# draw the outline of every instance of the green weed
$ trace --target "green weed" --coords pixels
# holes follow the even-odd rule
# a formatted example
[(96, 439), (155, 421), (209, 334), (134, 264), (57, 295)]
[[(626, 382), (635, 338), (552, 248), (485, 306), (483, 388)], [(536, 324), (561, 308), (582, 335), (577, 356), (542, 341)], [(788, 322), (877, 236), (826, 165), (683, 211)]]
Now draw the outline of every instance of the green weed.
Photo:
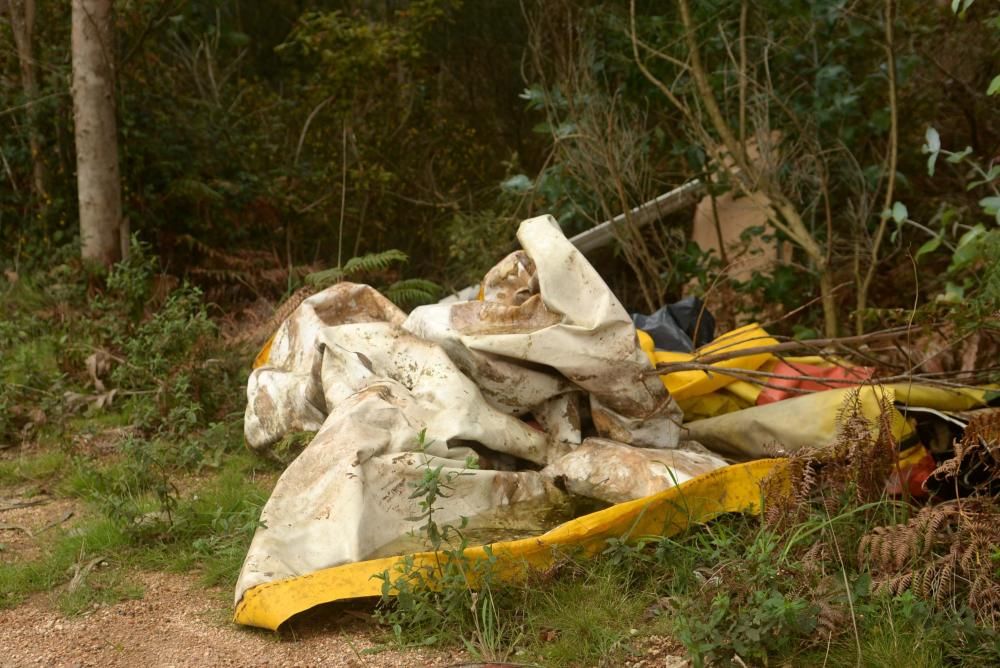
[(539, 591), (524, 590), (524, 637), (529, 639), (528, 654), (545, 666), (610, 665), (620, 664), (628, 652), (630, 642), (639, 634), (643, 612), (655, 598), (650, 589), (632, 586), (627, 572), (623, 573), (617, 565), (607, 561), (576, 563), (574, 576), (561, 578)]
[(144, 594), (144, 588), (132, 578), (126, 568), (112, 564), (89, 574), (85, 584), (74, 589), (61, 592), (57, 597), (56, 604), (61, 613), (66, 616), (74, 616), (85, 612), (99, 605), (110, 604), (125, 600), (141, 599)]
[[(471, 646), (478, 630), (480, 637), (500, 626), (487, 618), (496, 607), (491, 595), (480, 597), (473, 590), (472, 582), (489, 591), (495, 559), (488, 549), (486, 561), (473, 561), (463, 553), (468, 543), (462, 532), (467, 521), (464, 517), (459, 527), (438, 524), (435, 516), (438, 500), (449, 496), (453, 489), (452, 482), (465, 471), (443, 473), (443, 465), (432, 466), (426, 452), (425, 431), (420, 431), (416, 449), (424, 455), (422, 477), (412, 485), (411, 499), (418, 499), (421, 512), (411, 519), (415, 522), (424, 522), (415, 531), (425, 539), (428, 549), (439, 554), (435, 566), (417, 566), (411, 557), (405, 558), (395, 574), (386, 571), (376, 577), (382, 581), (382, 599), (375, 618), (391, 629), (396, 643), (405, 646), (463, 642)], [(466, 463), (466, 468), (474, 468), (477, 462), (470, 458)]]
[(68, 457), (64, 452), (51, 450), (29, 455), (20, 455), (10, 460), (0, 461), (0, 485), (13, 485), (25, 482), (44, 482), (61, 474), (68, 462)]
[(151, 567), (177, 571), (199, 570), (206, 585), (235, 585), (236, 578), (253, 534), (260, 525), (259, 516), (270, 490), (248, 480), (254, 462), (249, 455), (231, 458), (222, 471), (189, 494), (180, 498), (174, 510), (172, 522), (142, 556), (142, 562)]
[[(61, 532), (47, 545), (42, 558), (28, 562), (18, 562), (0, 565), (0, 607), (9, 607), (18, 604), (30, 594), (63, 588), (90, 560), (101, 557), (113, 565), (120, 565), (121, 550), (129, 544), (127, 537), (120, 527), (108, 518), (97, 518), (76, 525)], [(80, 591), (80, 587), (86, 587), (86, 574), (79, 579), (83, 582), (76, 590), (75, 599), (80, 600), (89, 595)], [(91, 569), (100, 568), (100, 564), (95, 564)]]

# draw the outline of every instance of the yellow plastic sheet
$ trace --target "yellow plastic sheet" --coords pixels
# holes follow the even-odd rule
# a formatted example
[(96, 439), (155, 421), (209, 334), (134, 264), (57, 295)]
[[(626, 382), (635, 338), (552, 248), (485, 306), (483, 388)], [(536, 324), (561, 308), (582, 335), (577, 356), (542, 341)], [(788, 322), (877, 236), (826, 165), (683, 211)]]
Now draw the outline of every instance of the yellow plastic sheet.
[(1000, 386), (991, 385), (974, 388), (951, 388), (923, 385), (912, 383), (896, 383), (886, 386), (893, 390), (898, 403), (916, 407), (929, 408), (944, 411), (963, 411), (993, 405), (1000, 396)]
[[(849, 393), (858, 391), (862, 415), (873, 422), (880, 415), (882, 399), (891, 403), (897, 398), (892, 387), (866, 385), (859, 388), (840, 388), (808, 394), (772, 403), (688, 423), (688, 437), (700, 443), (716, 453), (739, 460), (773, 456), (778, 450), (793, 453), (805, 447), (826, 445), (835, 441), (837, 433), (837, 418)], [(892, 416), (893, 436), (901, 443), (913, 430), (894, 408)]]
[[(616, 537), (634, 540), (645, 535), (669, 536), (728, 512), (759, 512), (761, 496), (760, 483), (772, 471), (784, 465), (784, 459), (768, 459), (719, 469), (652, 496), (620, 504), (567, 522), (538, 537), (493, 544), (492, 551), (497, 560), (497, 575), (501, 580), (515, 582), (523, 579), (530, 570), (545, 568), (559, 555), (559, 548), (579, 549), (584, 555), (593, 555), (604, 549), (608, 538)], [(235, 616), (236, 623), (274, 630), (291, 617), (318, 605), (348, 599), (380, 595), (382, 582), (373, 577), (387, 571), (392, 575), (407, 556), (377, 559), (342, 565), (301, 576), (262, 584), (247, 591), (237, 606)], [(432, 552), (409, 555), (417, 567), (433, 565), (440, 556)], [(483, 547), (466, 549), (465, 555), (474, 561), (488, 558)]]
[(251, 368), (256, 369), (261, 367), (268, 363), (271, 349), (276, 334), (272, 334), (261, 348), (254, 360)]
[(755, 404), (751, 401), (746, 401), (740, 396), (730, 392), (731, 385), (748, 384), (738, 381), (722, 389), (704, 395), (696, 396), (678, 401), (678, 405), (684, 413), (685, 422), (698, 420), (734, 412), (748, 408)]
[[(692, 353), (657, 351), (652, 348), (652, 339), (644, 332), (639, 331), (639, 345), (649, 358), (652, 364), (678, 362), (696, 362), (702, 357), (713, 354), (777, 344), (776, 340), (769, 336), (767, 332), (757, 324), (750, 324), (724, 334)], [(719, 373), (700, 370), (691, 370), (664, 374), (660, 377), (666, 388), (677, 401), (708, 394), (736, 381), (733, 377)], [(712, 365), (716, 369), (737, 369), (756, 370), (773, 357), (770, 353), (762, 353), (722, 361)]]

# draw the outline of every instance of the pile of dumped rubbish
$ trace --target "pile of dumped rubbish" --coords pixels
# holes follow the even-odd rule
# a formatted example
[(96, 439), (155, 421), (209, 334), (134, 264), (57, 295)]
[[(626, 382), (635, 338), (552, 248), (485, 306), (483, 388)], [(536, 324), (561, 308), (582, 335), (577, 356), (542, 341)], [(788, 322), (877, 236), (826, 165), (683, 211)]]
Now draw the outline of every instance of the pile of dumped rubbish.
[[(777, 357), (778, 341), (754, 324), (714, 337), (714, 320), (699, 301), (689, 298), (649, 316), (630, 316), (595, 270), (548, 215), (522, 222), (517, 235), (522, 246), (484, 276), (477, 299), (422, 306), (407, 315), (369, 286), (342, 282), (305, 300), (279, 328), (258, 357), (248, 383), (245, 433), (249, 447), (265, 453), (294, 432), (315, 432), (315, 437), (284, 471), (265, 507), (236, 586), (237, 622), (271, 628), (318, 603), (379, 593), (371, 577), (398, 562), (398, 556), (426, 550), (411, 519), (422, 514), (413, 487), (432, 469), (453, 487), (434, 507), (438, 524), (462, 524), (472, 544), (493, 543), (494, 549), (535, 565), (546, 563), (552, 545), (593, 543), (638, 527), (650, 534), (759, 503), (759, 481), (778, 461), (775, 456), (834, 440), (837, 414), (848, 392), (856, 393), (863, 412), (874, 420), (885, 405), (893, 405), (892, 431), (901, 449), (896, 487), (920, 494), (934, 463), (931, 450), (962, 428), (959, 412), (989, 405), (999, 394), (987, 388), (944, 388), (904, 383), (881, 385), (871, 382), (875, 370), (827, 356)], [(580, 508), (611, 507), (579, 517)]]

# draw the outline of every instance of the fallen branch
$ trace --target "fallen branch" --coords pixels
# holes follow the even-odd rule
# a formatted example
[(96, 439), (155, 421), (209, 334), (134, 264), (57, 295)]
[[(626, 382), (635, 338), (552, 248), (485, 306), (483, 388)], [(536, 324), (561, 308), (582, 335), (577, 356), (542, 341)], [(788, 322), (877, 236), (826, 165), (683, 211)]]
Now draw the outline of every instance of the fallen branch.
[(73, 565), (74, 574), (67, 586), (67, 591), (71, 593), (77, 590), (84, 582), (89, 573), (97, 566), (107, 558), (101, 555), (90, 560), (81, 566), (79, 562)]
[(9, 530), (18, 530), (23, 532), (29, 536), (29, 538), (33, 538), (34, 536), (33, 532), (28, 528), (22, 525), (13, 524), (5, 523), (0, 523), (0, 531)]
[(16, 501), (0, 507), (0, 512), (2, 512), (45, 504), (50, 502), (52, 499), (45, 498), (28, 501)]
[[(806, 341), (788, 340), (775, 344), (745, 348), (726, 352), (712, 353), (696, 358), (698, 363), (709, 364), (756, 355), (806, 350), (822, 355), (830, 355), (830, 353), (819, 349), (832, 345), (843, 346), (851, 344), (859, 344), (894, 338), (905, 334), (916, 328), (902, 326), (896, 328), (855, 336), (814, 339)], [(674, 365), (687, 364), (688, 362), (681, 363), (663, 363), (662, 368), (669, 371), (678, 370)], [(747, 339), (738, 340), (734, 337), (732, 343), (723, 342), (720, 348), (745, 343)], [(780, 337), (762, 335), (759, 339)]]
[(781, 374), (758, 370), (718, 367), (706, 363), (690, 362), (666, 363), (657, 366), (653, 373), (659, 375), (680, 371), (704, 371), (709, 376), (716, 374), (735, 378), (766, 387), (772, 387), (779, 390), (806, 394), (814, 391), (799, 388), (771, 385), (760, 380), (765, 379), (808, 381), (823, 385), (831, 389), (835, 389), (867, 384), (882, 384), (918, 381), (922, 384), (954, 388), (974, 389), (978, 386), (968, 384), (948, 381), (928, 375), (916, 374), (903, 374), (865, 379), (833, 379), (821, 376)]

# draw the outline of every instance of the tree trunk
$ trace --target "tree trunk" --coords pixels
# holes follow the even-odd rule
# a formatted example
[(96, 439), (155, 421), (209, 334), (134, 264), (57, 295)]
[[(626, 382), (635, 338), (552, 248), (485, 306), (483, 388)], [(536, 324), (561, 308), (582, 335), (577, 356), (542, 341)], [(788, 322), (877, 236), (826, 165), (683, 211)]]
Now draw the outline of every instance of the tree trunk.
[(48, 199), (45, 187), (45, 169), (43, 157), (41, 133), (38, 124), (38, 114), (35, 104), (38, 94), (37, 68), (33, 53), (33, 34), (35, 22), (35, 0), (8, 0), (7, 7), (19, 63), (22, 87), (26, 103), (26, 123), (28, 130), (29, 149), (32, 161), (32, 188), (39, 204), (44, 207)]
[(123, 243), (121, 236), (122, 215), (113, 83), (111, 0), (72, 0), (72, 86), (77, 164), (77, 175), (82, 257), (109, 266), (121, 258)]

